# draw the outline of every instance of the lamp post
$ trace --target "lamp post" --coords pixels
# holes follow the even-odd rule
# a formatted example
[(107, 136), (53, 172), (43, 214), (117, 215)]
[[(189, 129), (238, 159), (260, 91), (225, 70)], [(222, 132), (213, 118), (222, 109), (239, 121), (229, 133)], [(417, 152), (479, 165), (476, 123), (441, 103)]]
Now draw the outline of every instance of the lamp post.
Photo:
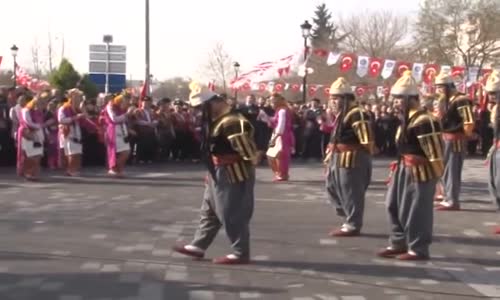
[(310, 33), (312, 28), (312, 26), (307, 20), (302, 24), (300, 26), (302, 30), (302, 34), (304, 43), (304, 73), (302, 85), (303, 94), (302, 95), (302, 102), (304, 103), (306, 102), (307, 88), (306, 89), (307, 83), (307, 69), (306, 62), (308, 51), (308, 38), (310, 37)]
[(145, 84), (147, 88), (146, 93), (147, 96), (150, 96), (150, 85), (151, 81), (150, 74), (150, 5), (149, 0), (145, 0), (145, 80), (146, 80)]
[(108, 94), (109, 92), (109, 83), (110, 63), (110, 43), (114, 42), (113, 41), (113, 36), (111, 35), (104, 35), (103, 37), (103, 41), (106, 45), (106, 51), (107, 55), (106, 60), (106, 75), (105, 90), (105, 94)]
[(19, 50), (17, 46), (15, 44), (10, 48), (14, 63), (13, 74), (14, 74), (13, 79), (14, 77), (14, 82), (13, 87), (16, 88), (17, 84), (17, 77), (16, 73), (17, 65), (16, 59), (18, 51)]
[[(241, 65), (237, 62), (236, 61), (233, 65), (235, 73), (235, 81), (238, 77), (238, 73), (240, 66)], [(238, 94), (238, 90), (239, 89), (235, 88), (235, 96), (234, 96), (236, 101), (238, 100), (237, 98)]]

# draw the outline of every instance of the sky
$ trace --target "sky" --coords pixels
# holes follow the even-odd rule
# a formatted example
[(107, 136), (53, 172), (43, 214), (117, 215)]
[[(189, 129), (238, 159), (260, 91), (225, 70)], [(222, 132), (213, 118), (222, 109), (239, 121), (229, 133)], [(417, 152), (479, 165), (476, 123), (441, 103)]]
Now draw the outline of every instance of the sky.
[[(299, 50), (302, 44), (300, 25), (307, 19), (311, 20), (316, 5), (325, 2), (334, 15), (346, 15), (367, 10), (392, 10), (398, 13), (416, 13), (419, 0), (323, 0), (256, 0), (248, 1), (232, 0), (150, 0), (151, 27), (151, 75), (160, 80), (176, 76), (196, 78), (201, 76), (207, 60), (207, 54), (217, 41), (223, 41), (225, 49), (235, 61), (240, 62), (242, 72), (259, 63), (284, 57)], [(0, 70), (11, 69), (13, 64), (10, 48), (14, 43), (19, 47), (18, 64), (27, 69), (32, 69), (32, 46), (39, 49), (41, 63), (48, 66), (48, 36), (51, 35), (55, 63), (59, 61), (64, 39), (64, 56), (70, 60), (79, 72), (88, 73), (89, 45), (101, 43), (103, 34), (112, 34), (115, 45), (127, 45), (127, 78), (140, 80), (144, 78), (145, 70), (144, 0), (18, 0), (3, 1), (0, 22), (0, 54), (3, 58)]]

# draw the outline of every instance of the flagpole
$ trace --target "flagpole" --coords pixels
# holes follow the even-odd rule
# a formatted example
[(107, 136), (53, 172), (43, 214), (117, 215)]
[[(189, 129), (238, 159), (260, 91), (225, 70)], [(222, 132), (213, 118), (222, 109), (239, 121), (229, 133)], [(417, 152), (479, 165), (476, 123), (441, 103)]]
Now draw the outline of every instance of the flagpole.
[(150, 19), (149, 4), (149, 0), (145, 0), (145, 68), (146, 66), (145, 75), (146, 95), (149, 96), (150, 94)]

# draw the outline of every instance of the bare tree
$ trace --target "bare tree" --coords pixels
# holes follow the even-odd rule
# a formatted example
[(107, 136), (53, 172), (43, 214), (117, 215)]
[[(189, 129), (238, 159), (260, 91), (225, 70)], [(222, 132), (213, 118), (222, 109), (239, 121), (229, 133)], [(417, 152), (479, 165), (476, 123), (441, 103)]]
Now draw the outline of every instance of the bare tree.
[(449, 64), (464, 64), (467, 70), (474, 66), (481, 68), (487, 63), (492, 63), (500, 59), (500, 24), (500, 2), (496, 0), (426, 0), (421, 6), (416, 27), (416, 40), (420, 43), (416, 46), (424, 50), (424, 54), (429, 60)]
[(217, 85), (223, 87), (223, 90), (226, 91), (228, 82), (234, 75), (233, 61), (231, 57), (224, 48), (223, 42), (218, 41), (214, 46), (208, 54), (207, 63), (205, 67), (206, 75), (215, 80)]
[(49, 73), (52, 73), (54, 69), (53, 66), (53, 53), (52, 36), (50, 30), (48, 33), (48, 45), (47, 43), (48, 49), (48, 61)]
[(366, 12), (350, 16), (346, 18), (340, 18), (340, 27), (343, 32), (349, 33), (343, 42), (343, 47), (348, 50), (357, 53), (361, 53), (373, 57), (391, 57), (396, 58), (401, 51), (409, 36), (409, 24), (407, 16), (402, 16), (396, 15), (389, 11), (379, 11), (377, 12)]
[(31, 50), (32, 60), (34, 75), (39, 78), (42, 73), (40, 57), (39, 52), (39, 45), (37, 40), (36, 39), (31, 47)]

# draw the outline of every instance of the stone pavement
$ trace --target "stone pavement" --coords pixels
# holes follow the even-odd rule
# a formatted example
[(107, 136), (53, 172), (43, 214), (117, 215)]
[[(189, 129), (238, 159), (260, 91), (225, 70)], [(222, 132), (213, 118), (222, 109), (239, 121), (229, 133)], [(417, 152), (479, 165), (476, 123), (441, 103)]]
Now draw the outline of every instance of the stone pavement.
[[(199, 166), (186, 165), (147, 166), (130, 168), (130, 177), (123, 180), (107, 179), (102, 169), (87, 169), (84, 178), (71, 179), (52, 172), (43, 183), (25, 183), (15, 178), (12, 170), (0, 169), (0, 300), (150, 300), (171, 299), (215, 300), (240, 299), (347, 300), (382, 299), (393, 300), (420, 299), (500, 299), (500, 237), (491, 234), (491, 228), (500, 218), (488, 197), (486, 186), (486, 169), (480, 160), (468, 160), (464, 174), (463, 212), (440, 212), (435, 214), (435, 241), (431, 250), (433, 259), (428, 262), (418, 263), (379, 259), (373, 255), (380, 247), (386, 246), (387, 226), (383, 202), (388, 161), (376, 160), (375, 176), (367, 198), (365, 226), (362, 237), (333, 239), (326, 236), (331, 227), (341, 223), (326, 200), (323, 187), (322, 169), (319, 164), (296, 164), (291, 173), (292, 182), (284, 184), (271, 184), (269, 171), (264, 168), (258, 171), (256, 210), (252, 225), (252, 246), (254, 265), (232, 267), (212, 265), (209, 261), (196, 262), (172, 253), (169, 248), (179, 241), (189, 241), (197, 225), (204, 173)], [(229, 245), (222, 230), (207, 254), (210, 258), (228, 253)]]

